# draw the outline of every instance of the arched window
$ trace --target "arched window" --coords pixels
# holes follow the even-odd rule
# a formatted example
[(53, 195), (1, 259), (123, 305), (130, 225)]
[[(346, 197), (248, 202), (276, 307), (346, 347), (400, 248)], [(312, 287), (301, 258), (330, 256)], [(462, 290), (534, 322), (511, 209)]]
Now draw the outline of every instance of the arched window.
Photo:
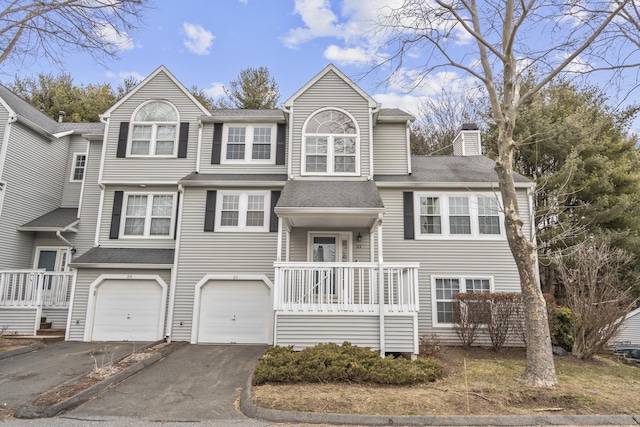
[(356, 174), (358, 170), (358, 159), (359, 133), (357, 125), (351, 117), (344, 112), (333, 109), (327, 109), (316, 113), (307, 120), (303, 135), (303, 173), (312, 174)]
[(130, 149), (130, 155), (135, 156), (175, 156), (176, 152), (176, 146), (179, 117), (175, 108), (169, 103), (162, 101), (152, 101), (145, 104), (135, 112), (132, 121), (132, 127)]

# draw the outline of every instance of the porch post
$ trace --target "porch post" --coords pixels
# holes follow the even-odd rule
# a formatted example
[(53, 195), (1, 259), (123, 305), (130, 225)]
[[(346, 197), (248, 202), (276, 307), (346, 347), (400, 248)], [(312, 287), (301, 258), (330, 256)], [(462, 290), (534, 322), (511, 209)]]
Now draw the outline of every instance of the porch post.
[(381, 357), (385, 357), (385, 333), (384, 329), (385, 325), (384, 312), (384, 274), (383, 255), (382, 232), (382, 223), (380, 222), (377, 227), (378, 258), (379, 268), (378, 278), (379, 282), (378, 286), (379, 320), (380, 353)]
[(281, 262), (282, 249), (282, 241), (283, 235), (282, 230), (283, 222), (281, 217), (279, 217), (278, 220), (278, 227), (277, 248), (277, 253), (276, 260), (277, 262)]

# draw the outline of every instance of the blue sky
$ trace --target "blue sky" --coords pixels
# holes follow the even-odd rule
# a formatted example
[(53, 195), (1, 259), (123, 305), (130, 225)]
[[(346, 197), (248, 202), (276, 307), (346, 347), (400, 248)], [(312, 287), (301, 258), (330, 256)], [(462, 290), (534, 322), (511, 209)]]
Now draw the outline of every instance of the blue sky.
[[(13, 81), (15, 75), (25, 76), (45, 72), (69, 72), (77, 84), (108, 82), (116, 85), (129, 75), (141, 79), (163, 64), (187, 87), (196, 85), (215, 98), (222, 95), (222, 86), (237, 77), (239, 72), (248, 67), (267, 66), (279, 85), (282, 103), (286, 99), (329, 63), (333, 63), (387, 108), (398, 107), (415, 114), (421, 98), (439, 92), (443, 86), (460, 91), (476, 83), (467, 77), (451, 72), (436, 72), (409, 94), (403, 92), (398, 84), (383, 85), (384, 71), (376, 75), (362, 76), (371, 69), (366, 65), (385, 50), (385, 39), (372, 32), (379, 7), (400, 5), (402, 0), (157, 0), (146, 13), (142, 27), (119, 41), (122, 48), (119, 60), (108, 60), (106, 66), (97, 64), (88, 54), (68, 54), (63, 70), (43, 60), (27, 62), (15, 69), (4, 64), (0, 72), (0, 79), (4, 84)], [(450, 49), (458, 49), (464, 54), (464, 46), (471, 41), (461, 33), (454, 33)], [(640, 131), (640, 122), (634, 127)]]

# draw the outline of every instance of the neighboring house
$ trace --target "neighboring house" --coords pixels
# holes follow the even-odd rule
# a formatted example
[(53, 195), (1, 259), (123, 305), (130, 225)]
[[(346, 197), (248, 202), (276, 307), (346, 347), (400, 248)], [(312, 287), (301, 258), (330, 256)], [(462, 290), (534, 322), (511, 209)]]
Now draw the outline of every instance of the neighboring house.
[(626, 315), (622, 321), (622, 324), (614, 339), (609, 342), (613, 345), (627, 345), (640, 346), (640, 308), (637, 308)]
[[(80, 136), (87, 152), (79, 206), (64, 201), (71, 189), (57, 181), (69, 175), (69, 170), (79, 163), (69, 146), (59, 160), (67, 175), (39, 180), (60, 187), (58, 200), (36, 214), (23, 210), (24, 221), (11, 225), (14, 234), (35, 230), (40, 216), (60, 207), (79, 207), (77, 220), (54, 231), (71, 232), (67, 239), (76, 252), (69, 264), (74, 274), (65, 336), (69, 341), (152, 341), (164, 338), (192, 343), (269, 343), (303, 348), (321, 342), (350, 342), (387, 352), (417, 352), (419, 336), (437, 334), (443, 342), (459, 342), (452, 325), (452, 295), (459, 292), (519, 292), (519, 276), (506, 240), (494, 162), (481, 155), (480, 131), (467, 125), (453, 142), (454, 156), (410, 157), (409, 128), (414, 117), (398, 109), (385, 109), (331, 64), (285, 101), (280, 110), (206, 110), (164, 66), (159, 68), (102, 116), (104, 131), (83, 135), (78, 126), (68, 124), (67, 146)], [(525, 232), (531, 234), (533, 183), (516, 173), (515, 177)], [(37, 254), (35, 240), (21, 258), (2, 268), (28, 268)], [(0, 307), (0, 326), (11, 317)], [(63, 125), (51, 123), (53, 130)]]

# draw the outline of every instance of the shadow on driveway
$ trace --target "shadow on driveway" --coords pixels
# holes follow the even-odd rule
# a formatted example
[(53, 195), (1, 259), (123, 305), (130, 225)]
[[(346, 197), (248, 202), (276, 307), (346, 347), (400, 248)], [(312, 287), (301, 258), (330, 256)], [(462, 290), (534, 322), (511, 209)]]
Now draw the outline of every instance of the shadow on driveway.
[(239, 420), (247, 418), (235, 409), (234, 403), (239, 396), (240, 390), (253, 370), (258, 359), (264, 352), (268, 346), (260, 345), (186, 345), (173, 352), (166, 357), (99, 396), (65, 415), (78, 419), (89, 419), (93, 417), (129, 417), (138, 419), (158, 421)]

